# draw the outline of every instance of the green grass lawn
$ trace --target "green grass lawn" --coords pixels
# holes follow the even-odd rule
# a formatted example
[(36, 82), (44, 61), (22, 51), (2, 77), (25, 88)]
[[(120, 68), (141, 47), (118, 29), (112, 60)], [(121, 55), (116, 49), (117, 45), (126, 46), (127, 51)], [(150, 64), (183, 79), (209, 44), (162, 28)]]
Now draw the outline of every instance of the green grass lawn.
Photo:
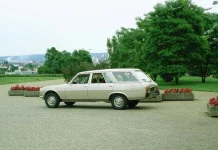
[(7, 84), (11, 84), (15, 83), (15, 84), (19, 83), (30, 82), (43, 81), (50, 80), (61, 79), (65, 79), (62, 77), (0, 77), (0, 85)]
[[(201, 81), (201, 77), (184, 76), (179, 79), (179, 84), (177, 85), (176, 86), (175, 81), (169, 82), (164, 82), (161, 78), (157, 78), (157, 82), (160, 90), (163, 90), (167, 88), (192, 88), (193, 91), (203, 91), (214, 92), (218, 92), (218, 79), (212, 78), (206, 78), (206, 83), (202, 83)], [(42, 81), (59, 79), (63, 79), (63, 77), (0, 77), (0, 85), (7, 84), (11, 84), (15, 83), (15, 84), (27, 82), (31, 82)]]
[(206, 83), (202, 83), (201, 81), (201, 77), (185, 76), (184, 76), (179, 79), (179, 84), (177, 85), (176, 86), (175, 81), (169, 82), (164, 82), (161, 78), (157, 78), (157, 82), (160, 90), (163, 90), (167, 88), (192, 88), (193, 91), (203, 91), (214, 92), (218, 92), (218, 79), (208, 77), (207, 79), (206, 77)]

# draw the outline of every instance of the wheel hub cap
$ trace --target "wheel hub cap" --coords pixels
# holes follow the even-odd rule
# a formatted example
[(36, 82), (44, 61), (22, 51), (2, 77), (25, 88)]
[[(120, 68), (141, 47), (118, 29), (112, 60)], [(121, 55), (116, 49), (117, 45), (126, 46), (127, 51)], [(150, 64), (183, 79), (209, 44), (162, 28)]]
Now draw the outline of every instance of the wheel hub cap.
[(56, 101), (55, 97), (51, 96), (49, 97), (48, 98), (48, 104), (50, 105), (54, 105)]
[(117, 107), (121, 107), (123, 105), (124, 101), (121, 97), (117, 97), (114, 102), (114, 103)]

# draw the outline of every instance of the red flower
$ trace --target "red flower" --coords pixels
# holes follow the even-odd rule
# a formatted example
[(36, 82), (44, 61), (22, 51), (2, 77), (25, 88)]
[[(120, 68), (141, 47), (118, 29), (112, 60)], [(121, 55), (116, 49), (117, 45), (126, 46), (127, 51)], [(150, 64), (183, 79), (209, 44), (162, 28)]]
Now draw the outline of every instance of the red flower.
[(13, 86), (9, 89), (14, 90), (21, 90), (34, 91), (39, 91), (40, 89), (40, 87), (36, 87), (26, 86), (26, 88), (23, 84), (22, 86), (16, 85), (17, 86)]
[(26, 87), (26, 90), (29, 91), (39, 91), (40, 89), (40, 87), (33, 87), (30, 86)]
[(218, 95), (216, 98), (212, 98), (209, 100), (209, 104), (212, 106), (218, 106), (218, 98), (217, 100)]
[(175, 88), (173, 89), (171, 88), (167, 89), (165, 89), (164, 92), (164, 94), (169, 93), (192, 93), (192, 89), (190, 88), (179, 88), (181, 89)]
[(22, 84), (22, 86), (16, 85), (17, 86), (13, 86), (9, 89), (14, 90), (25, 90), (25, 88)]
[(164, 92), (164, 94), (168, 93), (168, 89), (165, 89)]

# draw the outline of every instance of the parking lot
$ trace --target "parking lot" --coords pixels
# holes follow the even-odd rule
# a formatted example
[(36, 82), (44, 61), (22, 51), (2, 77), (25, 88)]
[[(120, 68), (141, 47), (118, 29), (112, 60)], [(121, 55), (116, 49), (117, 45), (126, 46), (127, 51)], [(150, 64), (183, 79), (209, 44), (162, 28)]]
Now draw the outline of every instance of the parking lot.
[[(114, 110), (110, 103), (99, 102), (93, 103), (76, 103), (71, 107), (67, 107), (61, 102), (59, 108), (55, 109), (51, 109), (47, 108), (43, 100), (37, 97), (9, 96), (7, 92), (12, 85), (0, 85), (0, 150), (22, 150), (26, 149), (31, 150), (59, 150), (90, 149), (103, 150), (112, 149), (121, 150), (125, 149), (136, 150), (163, 150), (175, 149), (184, 150), (216, 150), (218, 147), (218, 118), (212, 118), (208, 115), (206, 107), (209, 98), (218, 96), (218, 93), (202, 92), (198, 92), (194, 91), (195, 101), (168, 101), (145, 103), (139, 103), (136, 108), (123, 110)], [(26, 83), (23, 85), (40, 86), (59, 84), (64, 83), (63, 80), (57, 80), (53, 81), (49, 81)]]

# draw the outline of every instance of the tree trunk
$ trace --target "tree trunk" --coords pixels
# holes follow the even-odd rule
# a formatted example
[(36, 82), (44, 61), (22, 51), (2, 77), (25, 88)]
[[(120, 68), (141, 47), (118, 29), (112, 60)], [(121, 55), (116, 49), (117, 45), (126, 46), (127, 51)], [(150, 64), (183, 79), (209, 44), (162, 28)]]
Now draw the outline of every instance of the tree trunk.
[(175, 76), (175, 82), (178, 86), (179, 82), (179, 73), (176, 73)]
[(205, 83), (206, 81), (206, 77), (208, 65), (207, 63), (205, 66), (205, 70), (202, 65), (201, 67), (201, 71), (202, 83)]
[(179, 84), (179, 79), (177, 75), (175, 78), (176, 85), (177, 84)]
[(152, 76), (154, 81), (156, 81), (157, 77), (157, 74), (153, 74), (153, 76)]
[(205, 83), (205, 80), (206, 76), (204, 76), (206, 75), (202, 76), (202, 83)]

